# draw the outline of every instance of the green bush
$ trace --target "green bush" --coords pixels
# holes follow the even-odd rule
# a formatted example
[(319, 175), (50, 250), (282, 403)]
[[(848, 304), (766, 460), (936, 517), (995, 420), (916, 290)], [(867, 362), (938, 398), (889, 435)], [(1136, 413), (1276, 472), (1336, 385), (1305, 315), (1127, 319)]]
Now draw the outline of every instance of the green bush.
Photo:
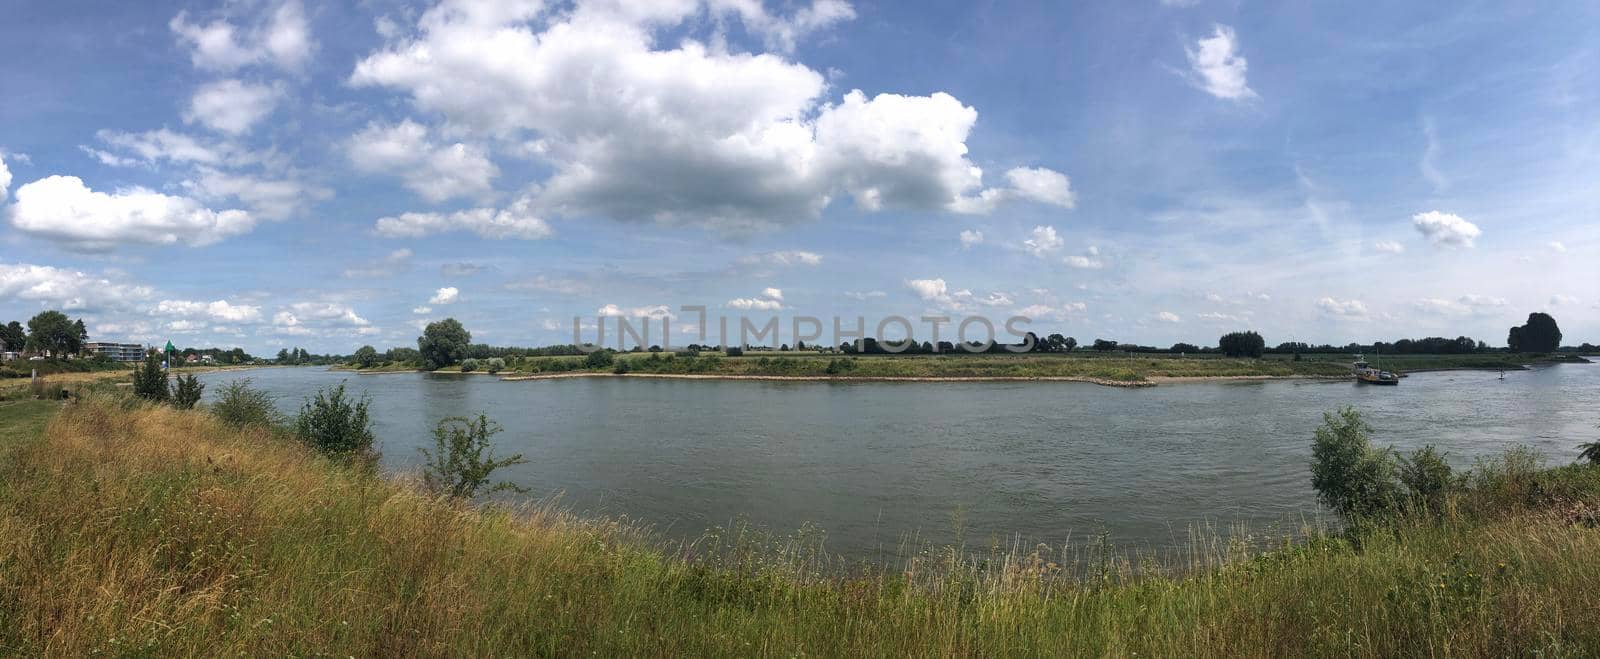
[(179, 375), (176, 379), (176, 387), (173, 392), (172, 401), (173, 405), (180, 409), (193, 409), (203, 396), (204, 384), (200, 382), (196, 376), (189, 374), (187, 375)]
[(612, 366), (615, 359), (611, 351), (607, 349), (600, 349), (588, 354), (585, 358), (583, 362), (585, 368), (594, 369), (602, 369)]
[(320, 389), (313, 398), (305, 402), (296, 420), (295, 429), (297, 435), (318, 450), (330, 456), (343, 457), (370, 455), (375, 440), (368, 412), (370, 397), (364, 395), (359, 400), (346, 397), (345, 385), (342, 383), (329, 389)]
[(1457, 487), (1458, 481), (1446, 459), (1446, 454), (1440, 452), (1432, 445), (1426, 445), (1421, 449), (1414, 451), (1408, 456), (1402, 456), (1399, 461), (1399, 479), (1406, 487), (1413, 502), (1430, 510), (1438, 510), (1446, 494)]
[(502, 467), (526, 463), (521, 453), (498, 461), (491, 453), (491, 437), (502, 431), (502, 427), (480, 414), (475, 419), (452, 417), (441, 420), (434, 429), (435, 448), (431, 451), (425, 448), (419, 449), (424, 459), (424, 484), (433, 494), (465, 499), (498, 491), (527, 492), (524, 488), (505, 482), (495, 484), (483, 491), (493, 471)]
[(496, 374), (505, 369), (506, 365), (505, 361), (502, 359), (497, 357), (485, 360), (485, 371), (490, 374)]
[(468, 373), (476, 371), (479, 365), (476, 359), (469, 358), (462, 361), (460, 367), (461, 372)]
[(135, 395), (144, 399), (156, 402), (167, 402), (171, 396), (167, 375), (163, 369), (161, 357), (156, 352), (148, 353), (142, 365), (137, 367), (133, 374), (133, 386)]
[(246, 378), (224, 384), (215, 402), (211, 404), (210, 411), (225, 424), (233, 428), (242, 428), (254, 426), (276, 428), (285, 423), (284, 415), (277, 409), (274, 398), (264, 391), (252, 388), (250, 379)]
[(1392, 510), (1399, 499), (1395, 461), (1391, 450), (1371, 447), (1368, 435), (1371, 429), (1355, 409), (1347, 407), (1335, 413), (1324, 413), (1324, 424), (1315, 431), (1313, 444), (1312, 485), (1323, 503), (1349, 520), (1379, 516)]

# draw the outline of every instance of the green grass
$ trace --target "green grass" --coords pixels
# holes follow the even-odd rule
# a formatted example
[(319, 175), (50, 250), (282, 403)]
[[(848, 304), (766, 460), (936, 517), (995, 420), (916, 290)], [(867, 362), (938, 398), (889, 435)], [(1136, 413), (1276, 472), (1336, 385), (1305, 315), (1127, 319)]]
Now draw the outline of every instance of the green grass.
[[(93, 398), (65, 407), (36, 440), (12, 431), (0, 488), (0, 654), (64, 656), (115, 655), (564, 656), (953, 656), (1582, 656), (1600, 648), (1599, 469), (1532, 470), (1488, 463), (1470, 489), (1449, 500), (1443, 518), (1401, 520), (1356, 539), (1320, 536), (1253, 550), (1243, 543), (1196, 542), (1186, 561), (1147, 565), (1047, 547), (1014, 547), (979, 556), (939, 549), (878, 570), (845, 569), (801, 547), (708, 539), (688, 547), (666, 544), (614, 520), (579, 518), (546, 508), (478, 510), (424, 497), (405, 485), (340, 466), (265, 431), (229, 432), (208, 415)], [(34, 428), (50, 408), (27, 402), (24, 415), (6, 415), (7, 428)]]

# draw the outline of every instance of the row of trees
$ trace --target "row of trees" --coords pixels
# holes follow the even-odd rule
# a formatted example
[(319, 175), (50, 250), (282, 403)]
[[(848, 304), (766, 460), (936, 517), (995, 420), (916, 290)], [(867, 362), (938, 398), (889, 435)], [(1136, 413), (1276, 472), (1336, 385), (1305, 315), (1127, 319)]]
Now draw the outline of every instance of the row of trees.
[[(1110, 339), (1098, 338), (1086, 346), (1080, 346), (1076, 338), (1055, 333), (1042, 337), (1032, 332), (1019, 344), (993, 343), (986, 351), (993, 353), (1010, 353), (1020, 346), (1031, 345), (1031, 352), (1050, 353), (1072, 352), (1083, 347), (1100, 352), (1211, 354), (1257, 358), (1264, 354), (1343, 353), (1414, 354), (1464, 354), (1493, 350), (1483, 342), (1463, 335), (1455, 338), (1429, 337), (1368, 344), (1351, 343), (1343, 346), (1315, 345), (1302, 342), (1285, 342), (1269, 349), (1264, 338), (1255, 331), (1231, 332), (1220, 337), (1215, 348), (1180, 342), (1166, 348), (1123, 343)], [(414, 363), (432, 370), (454, 365), (467, 359), (484, 360), (493, 358), (514, 359), (522, 357), (583, 354), (579, 347), (570, 344), (533, 348), (499, 347), (471, 343), (471, 333), (456, 319), (448, 318), (428, 324), (417, 340), (417, 348), (393, 348), (381, 353), (374, 346), (364, 345), (348, 358), (313, 356), (298, 348), (279, 351), (279, 363), (307, 363), (319, 359), (348, 361), (364, 368), (384, 363)], [(837, 348), (819, 348), (798, 342), (793, 350), (832, 350), (846, 354), (960, 354), (972, 351), (950, 341), (930, 342), (883, 340), (868, 337), (858, 341), (841, 343)], [(1561, 333), (1548, 313), (1532, 313), (1526, 325), (1511, 329), (1511, 350), (1515, 352), (1549, 352), (1558, 349)], [(768, 347), (730, 347), (724, 348), (731, 355), (749, 350), (772, 350)], [(689, 345), (688, 352), (725, 350), (720, 346)], [(660, 346), (650, 346), (649, 352), (661, 352)], [(787, 343), (778, 351), (790, 351)], [(983, 345), (970, 342), (971, 348)]]
[(11, 321), (0, 328), (0, 342), (6, 351), (48, 353), (53, 356), (74, 355), (80, 353), (90, 337), (82, 319), (72, 319), (60, 311), (48, 310), (37, 314), (27, 321), (26, 330), (19, 321)]

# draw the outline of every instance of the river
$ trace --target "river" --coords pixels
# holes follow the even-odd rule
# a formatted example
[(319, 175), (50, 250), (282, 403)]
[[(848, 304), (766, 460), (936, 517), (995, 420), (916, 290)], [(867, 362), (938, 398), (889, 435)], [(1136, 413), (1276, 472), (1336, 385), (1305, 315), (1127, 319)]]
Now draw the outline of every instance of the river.
[(1191, 383), (1132, 389), (1077, 383), (846, 383), (588, 378), (511, 382), (480, 375), (387, 374), (361, 375), (315, 368), (278, 368), (206, 374), (209, 395), (223, 382), (248, 376), (291, 413), (317, 388), (347, 382), (351, 391), (370, 393), (376, 430), (387, 467), (413, 468), (438, 418), (484, 412), (506, 429), (495, 438), (498, 453), (523, 453), (530, 462), (495, 474), (530, 489), (533, 498), (561, 495), (561, 505), (581, 513), (629, 517), (677, 539), (742, 519), (782, 535), (809, 524), (826, 532), (826, 549), (853, 558), (891, 558), (908, 536), (929, 543), (987, 544), (992, 537), (1058, 544), (1104, 534), (1117, 546), (1157, 548), (1185, 543), (1196, 525), (1292, 528), (1319, 514), (1307, 475), (1311, 435), (1325, 410), (1354, 405), (1376, 429), (1374, 442), (1407, 450), (1431, 443), (1447, 451), (1458, 468), (1520, 442), (1544, 451), (1552, 463), (1572, 461), (1578, 443), (1600, 439), (1600, 364), (1564, 364), (1499, 375), (1484, 371), (1417, 372), (1396, 388), (1310, 380)]

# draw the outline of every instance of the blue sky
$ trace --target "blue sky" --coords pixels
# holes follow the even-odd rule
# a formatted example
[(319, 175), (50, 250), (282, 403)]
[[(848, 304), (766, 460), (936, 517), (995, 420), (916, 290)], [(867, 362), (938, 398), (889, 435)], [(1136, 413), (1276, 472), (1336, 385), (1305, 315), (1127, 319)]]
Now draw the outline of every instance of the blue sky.
[(670, 313), (689, 326), (681, 305), (705, 305), (713, 316), (988, 316), (1030, 316), (1034, 330), (1160, 345), (1212, 342), (1226, 330), (1257, 328), (1270, 341), (1332, 342), (1465, 333), (1497, 345), (1532, 310), (1553, 313), (1571, 342), (1600, 341), (1600, 9), (1593, 5), (1374, 3), (1355, 8), (1304, 2), (957, 3), (514, 1), (318, 5), (269, 0), (221, 3), (3, 3), (0, 51), (0, 319), (23, 319), (46, 307), (85, 317), (94, 339), (347, 352), (360, 345), (412, 345), (422, 323), (454, 315), (482, 342), (529, 345), (570, 341), (573, 315)]

